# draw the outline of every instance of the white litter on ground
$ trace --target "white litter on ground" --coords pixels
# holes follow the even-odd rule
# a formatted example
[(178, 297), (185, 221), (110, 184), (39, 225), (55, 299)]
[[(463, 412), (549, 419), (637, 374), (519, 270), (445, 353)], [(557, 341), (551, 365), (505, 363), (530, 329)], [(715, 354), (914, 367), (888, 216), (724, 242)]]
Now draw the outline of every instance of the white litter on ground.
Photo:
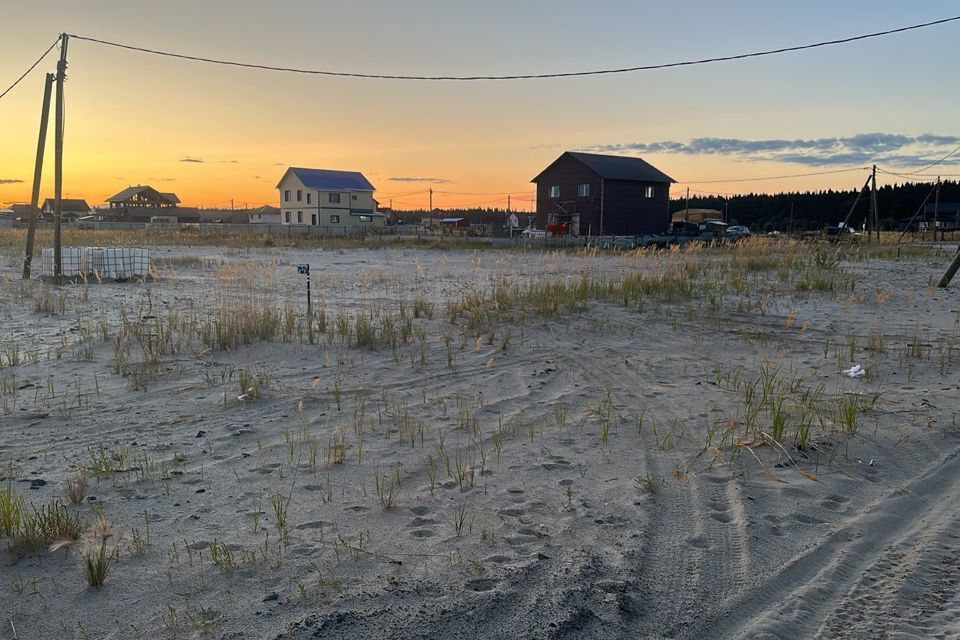
[(858, 378), (866, 376), (866, 370), (858, 364), (853, 366), (849, 369), (841, 371), (843, 374), (851, 378)]

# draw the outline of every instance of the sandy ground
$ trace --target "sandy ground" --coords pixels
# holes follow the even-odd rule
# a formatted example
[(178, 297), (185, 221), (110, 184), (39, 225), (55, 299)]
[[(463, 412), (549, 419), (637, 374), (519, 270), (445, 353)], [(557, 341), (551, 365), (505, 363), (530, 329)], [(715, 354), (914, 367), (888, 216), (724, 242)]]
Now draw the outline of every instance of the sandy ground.
[[(158, 250), (163, 277), (157, 282), (69, 285), (60, 312), (35, 311), (38, 284), (20, 285), (12, 256), (0, 265), (0, 381), (0, 476), (35, 506), (63, 496), (63, 482), (103, 452), (117, 463), (116, 473), (93, 474), (83, 506), (69, 506), (89, 523), (101, 512), (115, 528), (119, 557), (102, 589), (88, 588), (80, 564), (81, 545), (53, 552), (0, 551), (0, 638), (568, 638), (960, 638), (960, 320), (960, 288), (931, 290), (947, 259), (922, 253), (902, 260), (864, 259), (840, 265), (854, 290), (799, 292), (772, 272), (752, 274), (749, 287), (709, 306), (703, 299), (629, 309), (608, 301), (560, 318), (534, 317), (477, 337), (446, 318), (444, 302), (497, 281), (525, 282), (663, 268), (662, 258), (504, 252), (192, 250), (183, 247)], [(260, 343), (229, 351), (194, 347), (166, 357), (144, 391), (113, 371), (113, 344), (79, 328), (103, 322), (112, 336), (122, 314), (144, 323), (172, 308), (205, 313), (226, 285), (221, 262), (258, 267), (247, 286), (280, 303), (303, 306), (304, 282), (290, 264), (311, 262), (314, 297), (332, 319), (338, 311), (393, 310), (420, 294), (435, 304), (433, 316), (414, 320), (421, 336), (395, 348), (359, 349), (333, 337)], [(835, 413), (826, 408), (806, 448), (754, 439), (721, 445), (707, 434), (743, 421), (744, 397), (730, 381), (774, 370), (803, 389), (820, 390), (826, 407), (850, 398), (863, 402), (853, 434), (837, 433)], [(243, 370), (259, 378), (260, 397), (238, 399)], [(288, 508), (285, 532), (279, 527), (272, 502), (279, 498)], [(840, 372), (855, 363), (867, 368), (866, 378), (848, 378)]]

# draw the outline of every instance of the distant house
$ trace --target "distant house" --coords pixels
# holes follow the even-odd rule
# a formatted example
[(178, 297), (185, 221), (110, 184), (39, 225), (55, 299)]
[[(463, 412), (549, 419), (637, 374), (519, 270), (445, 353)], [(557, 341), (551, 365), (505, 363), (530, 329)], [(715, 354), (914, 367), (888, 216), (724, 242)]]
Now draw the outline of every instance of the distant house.
[(573, 235), (637, 235), (663, 233), (668, 229), (671, 219), (669, 209), (669, 187), (676, 181), (640, 158), (573, 152), (565, 152), (532, 180), (537, 186), (537, 207), (536, 226), (542, 229), (550, 225), (565, 229)]
[(8, 208), (11, 212), (10, 216), (15, 220), (26, 220), (30, 218), (32, 207), (28, 204), (19, 203), (17, 204), (13, 204)]
[(174, 193), (163, 193), (149, 186), (140, 186), (130, 187), (107, 199), (108, 209), (105, 213), (112, 219), (126, 222), (163, 223), (169, 223), (198, 222), (199, 218), (197, 209), (180, 207), (180, 200)]
[(281, 224), (281, 209), (274, 207), (268, 205), (252, 210), (249, 214), (249, 218), (248, 222), (251, 224)]
[(279, 192), (282, 224), (356, 227), (361, 226), (385, 226), (385, 215), (377, 210), (373, 195), (376, 188), (359, 172), (290, 167), (284, 174), (277, 186)]
[(165, 208), (178, 206), (182, 201), (173, 193), (162, 193), (149, 186), (130, 187), (106, 200), (111, 209), (120, 209), (129, 207), (152, 208)]
[[(89, 215), (92, 210), (85, 200), (79, 199), (61, 199), (61, 213), (63, 222), (71, 222), (75, 221), (79, 218)], [(55, 199), (49, 198), (44, 201), (41, 210), (41, 217), (52, 220), (55, 214)]]

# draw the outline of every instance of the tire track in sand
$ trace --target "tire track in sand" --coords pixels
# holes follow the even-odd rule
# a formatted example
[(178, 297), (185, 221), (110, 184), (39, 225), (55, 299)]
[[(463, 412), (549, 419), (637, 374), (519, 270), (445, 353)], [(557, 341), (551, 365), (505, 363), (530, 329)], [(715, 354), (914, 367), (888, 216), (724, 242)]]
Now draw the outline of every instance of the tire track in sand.
[(764, 584), (729, 605), (711, 624), (697, 630), (696, 638), (796, 638), (800, 637), (861, 638), (887, 637), (894, 633), (924, 637), (956, 637), (960, 630), (960, 598), (956, 576), (960, 563), (958, 524), (960, 516), (960, 451), (955, 451), (916, 480), (873, 503), (845, 525), (824, 537), (816, 547), (794, 560)]

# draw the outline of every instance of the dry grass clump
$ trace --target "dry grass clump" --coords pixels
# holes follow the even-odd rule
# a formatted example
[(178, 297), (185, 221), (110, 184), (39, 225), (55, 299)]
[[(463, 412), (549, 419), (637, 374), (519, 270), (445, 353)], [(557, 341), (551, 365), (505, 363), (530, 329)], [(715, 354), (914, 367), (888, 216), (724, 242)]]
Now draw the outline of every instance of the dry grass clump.
[(110, 542), (115, 534), (109, 522), (101, 516), (97, 521), (84, 541), (85, 545), (81, 555), (83, 562), (83, 568), (85, 577), (89, 586), (97, 588), (102, 587), (108, 577), (113, 564), (118, 558), (118, 547)]
[(19, 531), (24, 512), (24, 504), (23, 497), (13, 491), (12, 481), (8, 481), (6, 488), (0, 491), (0, 532), (5, 536), (10, 537), (15, 535)]
[(522, 323), (531, 317), (556, 317), (584, 310), (590, 301), (617, 303), (629, 308), (642, 308), (645, 302), (675, 303), (696, 297), (707, 285), (698, 285), (690, 271), (683, 267), (674, 267), (658, 273), (636, 271), (620, 277), (594, 277), (588, 274), (574, 280), (540, 281), (521, 284), (494, 282), (487, 291), (473, 290), (463, 295), (460, 300), (447, 303), (447, 316), (454, 323), (463, 318), (467, 332), (478, 334), (491, 331), (505, 323)]
[(81, 504), (85, 498), (88, 485), (88, 477), (85, 472), (79, 471), (71, 477), (66, 480), (64, 484), (64, 494), (71, 504), (77, 505)]
[(68, 540), (72, 541), (79, 538), (83, 528), (79, 515), (70, 513), (67, 508), (60, 500), (54, 499), (48, 505), (31, 506), (32, 512), (27, 510), (23, 497), (13, 491), (12, 483), (8, 483), (7, 487), (0, 492), (0, 533), (11, 539), (13, 548), (29, 552), (39, 551), (55, 541)]

